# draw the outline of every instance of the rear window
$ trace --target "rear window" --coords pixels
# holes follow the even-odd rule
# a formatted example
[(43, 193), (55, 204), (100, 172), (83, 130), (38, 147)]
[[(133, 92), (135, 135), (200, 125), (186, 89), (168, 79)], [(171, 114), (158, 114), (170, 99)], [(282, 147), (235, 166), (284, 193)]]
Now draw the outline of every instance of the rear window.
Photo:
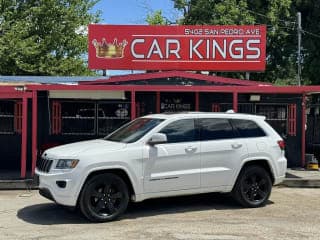
[(248, 120), (235, 119), (231, 119), (232, 125), (236, 128), (239, 133), (240, 137), (246, 138), (251, 137), (261, 137), (266, 136), (266, 134), (254, 121)]
[(230, 123), (227, 119), (223, 119), (215, 118), (217, 119), (212, 118), (208, 118), (206, 119), (199, 119), (200, 133), (200, 138), (202, 141), (213, 140), (226, 139), (235, 138), (236, 136)]

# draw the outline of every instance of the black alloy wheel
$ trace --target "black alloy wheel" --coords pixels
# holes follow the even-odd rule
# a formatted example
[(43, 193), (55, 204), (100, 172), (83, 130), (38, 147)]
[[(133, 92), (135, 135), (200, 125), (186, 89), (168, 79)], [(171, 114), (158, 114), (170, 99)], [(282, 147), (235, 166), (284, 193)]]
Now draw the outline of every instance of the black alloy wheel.
[(113, 220), (116, 218), (126, 210), (129, 200), (128, 189), (125, 182), (118, 176), (110, 173), (103, 174), (97, 175), (92, 178), (86, 183), (82, 192), (79, 200), (80, 208), (82, 212), (89, 220), (97, 222), (104, 222)]
[(264, 206), (267, 202), (271, 193), (272, 186), (272, 182), (269, 173), (263, 168), (259, 166), (249, 166), (242, 170), (238, 178), (235, 186), (232, 192), (234, 197), (239, 203), (245, 207), (257, 207)]

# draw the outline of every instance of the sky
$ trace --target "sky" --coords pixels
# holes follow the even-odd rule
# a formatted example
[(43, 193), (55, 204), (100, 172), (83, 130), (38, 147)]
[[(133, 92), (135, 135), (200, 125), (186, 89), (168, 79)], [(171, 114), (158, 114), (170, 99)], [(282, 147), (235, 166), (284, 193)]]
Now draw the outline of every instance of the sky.
[(163, 15), (167, 17), (170, 20), (174, 21), (179, 15), (177, 11), (173, 7), (173, 0), (101, 0), (96, 5), (93, 10), (100, 10), (102, 13), (102, 19), (101, 23), (112, 24), (146, 24), (145, 20), (147, 15), (157, 10), (162, 10)]

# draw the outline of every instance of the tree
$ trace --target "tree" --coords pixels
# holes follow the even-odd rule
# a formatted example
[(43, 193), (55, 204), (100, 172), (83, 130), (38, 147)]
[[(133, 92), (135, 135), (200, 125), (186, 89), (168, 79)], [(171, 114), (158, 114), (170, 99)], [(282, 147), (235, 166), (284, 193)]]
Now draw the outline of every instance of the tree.
[[(255, 73), (251, 74), (254, 79), (274, 82), (280, 79), (294, 78), (295, 74), (296, 54), (293, 48), (294, 42), (291, 34), (294, 24), (291, 15), (291, 0), (214, 0), (173, 0), (175, 7), (183, 12), (183, 16), (182, 23), (187, 25), (202, 24), (222, 25), (231, 24), (241, 25), (246, 24), (266, 24), (268, 28), (267, 39), (267, 67), (265, 73)], [(217, 73), (223, 75), (244, 78), (244, 73)]]
[(86, 75), (91, 73), (86, 67), (84, 57), (87, 51), (87, 40), (86, 27), (88, 23), (98, 22), (100, 14), (99, 12), (91, 13), (89, 12), (98, 0), (30, 0), (26, 1), (8, 0), (0, 0), (0, 74), (5, 75)]
[(146, 22), (150, 25), (168, 25), (169, 23), (169, 22), (163, 15), (161, 10), (157, 10), (150, 14), (147, 14)]
[(302, 27), (303, 31), (302, 40), (302, 54), (303, 59), (302, 66), (303, 66), (302, 73), (302, 83), (310, 82), (313, 84), (320, 84), (320, 29), (320, 24), (319, 26), (320, 18), (320, 4), (319, 0), (308, 0), (304, 1), (298, 0), (293, 1), (292, 14), (296, 14), (296, 12), (301, 12), (302, 20)]

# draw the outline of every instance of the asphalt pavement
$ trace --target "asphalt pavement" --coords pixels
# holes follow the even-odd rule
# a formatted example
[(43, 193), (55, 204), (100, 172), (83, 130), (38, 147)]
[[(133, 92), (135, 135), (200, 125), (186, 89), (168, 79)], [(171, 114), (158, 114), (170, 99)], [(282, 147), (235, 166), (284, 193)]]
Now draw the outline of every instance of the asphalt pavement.
[(274, 187), (269, 202), (265, 207), (253, 209), (242, 208), (227, 195), (221, 194), (209, 194), (170, 198), (149, 200), (139, 203), (131, 204), (127, 212), (117, 221), (106, 223), (94, 224), (89, 222), (78, 212), (72, 212), (41, 197), (37, 191), (18, 190), (0, 191), (0, 239), (8, 240), (25, 239), (43, 239), (47, 240), (74, 239), (80, 240), (85, 239), (115, 239), (119, 240), (130, 239), (178, 240), (183, 239), (198, 240), (228, 240), (233, 239), (254, 240), (261, 239), (265, 240), (282, 239), (296, 240), (307, 239), (313, 240), (320, 239), (320, 188), (296, 188)]

